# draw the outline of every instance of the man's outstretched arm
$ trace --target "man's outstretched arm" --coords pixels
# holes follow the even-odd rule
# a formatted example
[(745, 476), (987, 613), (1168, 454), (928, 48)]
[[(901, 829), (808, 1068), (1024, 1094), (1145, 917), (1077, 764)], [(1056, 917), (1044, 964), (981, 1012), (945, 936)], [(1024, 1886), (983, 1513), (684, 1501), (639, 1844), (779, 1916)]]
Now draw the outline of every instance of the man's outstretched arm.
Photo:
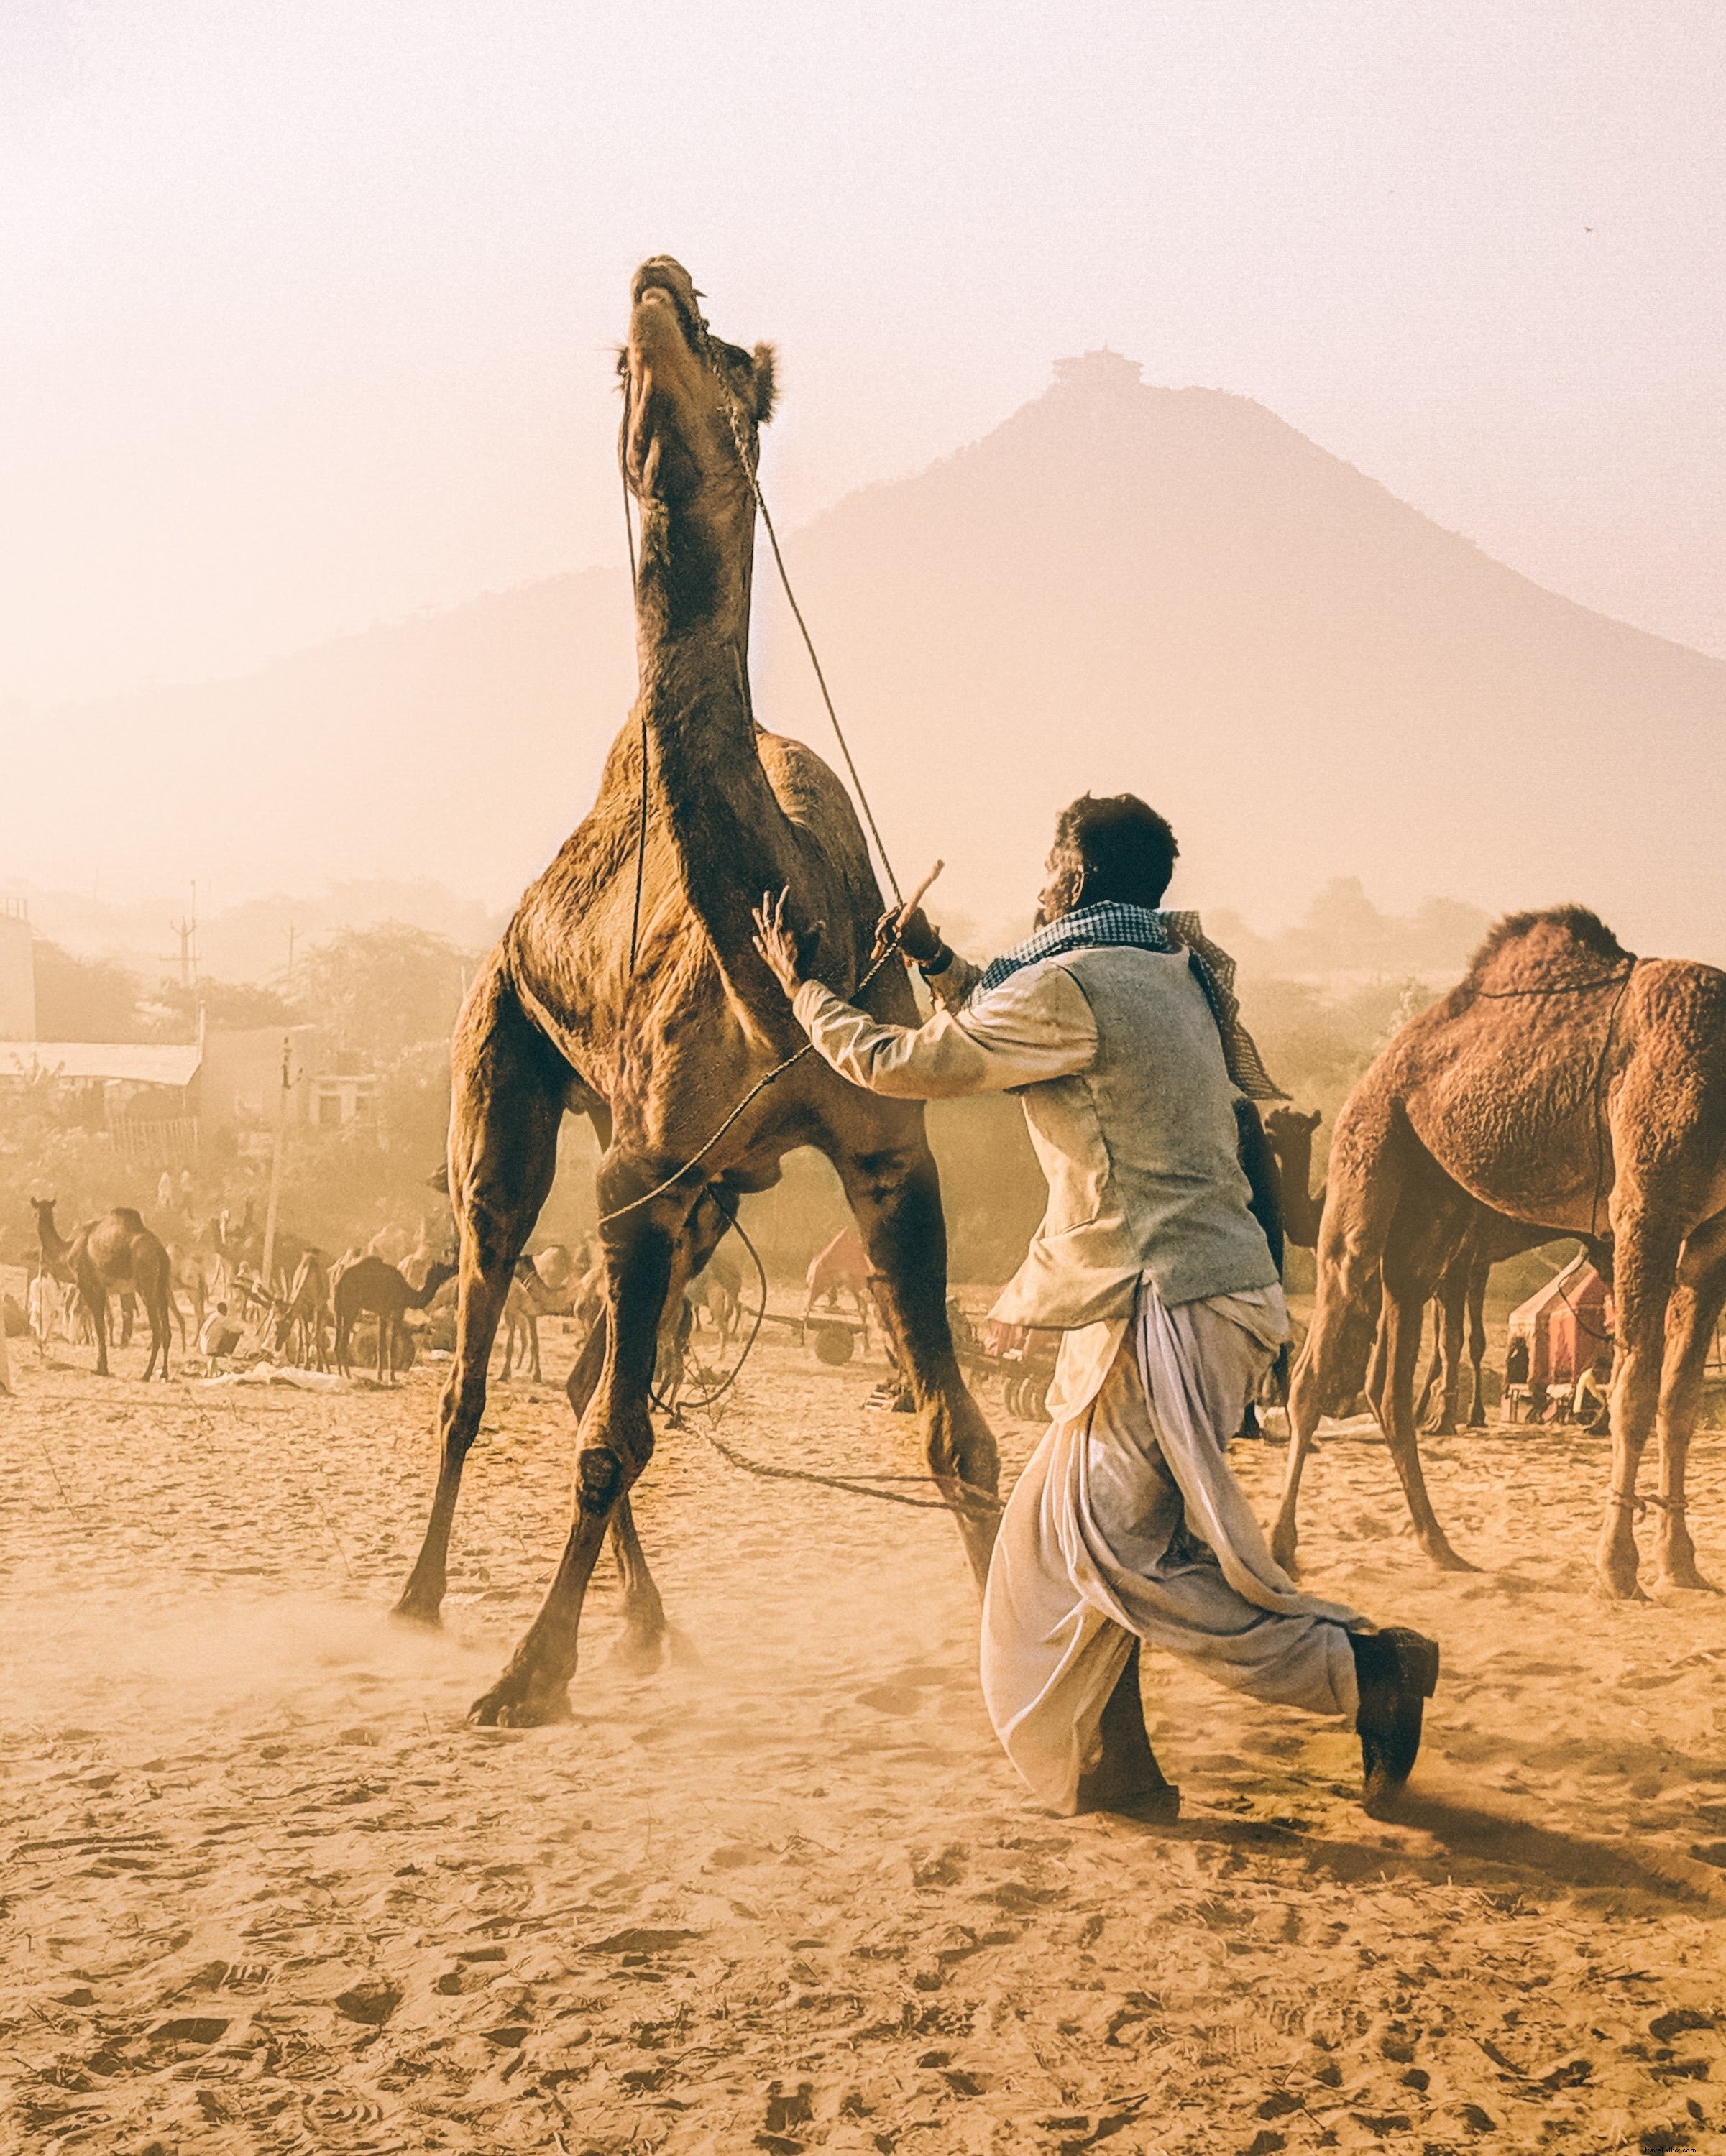
[(793, 1002), (794, 1012), (819, 1053), (840, 1075), (866, 1090), (901, 1097), (929, 1099), (1012, 1090), (1088, 1068), (1097, 1052), (1097, 1027), (1087, 1001), (1070, 975), (1056, 965), (1027, 968), (989, 996), (972, 1002), (960, 1014), (943, 1006), (920, 1029), (886, 1024), (799, 973), (796, 944), (783, 921), (783, 896), (778, 903), (765, 902), (758, 914), (758, 948)]

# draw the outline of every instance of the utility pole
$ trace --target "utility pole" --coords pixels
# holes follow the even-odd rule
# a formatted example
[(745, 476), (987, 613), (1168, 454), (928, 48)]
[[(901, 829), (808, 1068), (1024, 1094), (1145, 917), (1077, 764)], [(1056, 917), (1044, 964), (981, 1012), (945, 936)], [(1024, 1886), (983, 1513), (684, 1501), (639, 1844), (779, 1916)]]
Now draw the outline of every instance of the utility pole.
[(261, 1265), (262, 1283), (265, 1295), (273, 1295), (274, 1259), (290, 1080), (291, 1039), (285, 1034), (283, 1040), (280, 1081), (276, 1111), (275, 1135)]
[(182, 990), (189, 993), (193, 986), (195, 970), (193, 944), (196, 929), (196, 920), (183, 915), (180, 920), (168, 924), (171, 932), (177, 937), (178, 943), (178, 962), (180, 984)]

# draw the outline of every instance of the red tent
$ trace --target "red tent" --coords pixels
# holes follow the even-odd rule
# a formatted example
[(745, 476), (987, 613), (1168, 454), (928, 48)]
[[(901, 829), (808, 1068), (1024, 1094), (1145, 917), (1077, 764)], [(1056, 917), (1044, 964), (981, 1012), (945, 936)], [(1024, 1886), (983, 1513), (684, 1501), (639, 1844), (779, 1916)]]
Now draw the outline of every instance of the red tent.
[(1509, 1316), (1508, 1338), (1524, 1338), (1529, 1346), (1529, 1383), (1534, 1387), (1570, 1387), (1610, 1344), (1613, 1337), (1613, 1311), (1610, 1291), (1584, 1252), (1580, 1252), (1570, 1263)]

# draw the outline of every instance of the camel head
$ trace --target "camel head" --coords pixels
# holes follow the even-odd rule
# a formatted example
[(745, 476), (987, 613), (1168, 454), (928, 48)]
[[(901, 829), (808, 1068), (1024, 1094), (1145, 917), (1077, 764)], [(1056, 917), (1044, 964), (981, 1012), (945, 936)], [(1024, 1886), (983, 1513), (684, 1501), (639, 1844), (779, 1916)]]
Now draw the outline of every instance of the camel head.
[(44, 1200), (33, 1197), (28, 1201), (35, 1215), (39, 1237), (44, 1241), (50, 1238), (58, 1239), (54, 1217), (57, 1198)]
[(1292, 1107), (1279, 1106), (1267, 1114), (1264, 1118), (1266, 1133), (1274, 1146), (1280, 1151), (1286, 1147), (1290, 1149), (1304, 1139), (1310, 1152), (1310, 1142), (1321, 1121), (1319, 1111), (1303, 1115)]
[(758, 343), (753, 353), (711, 336), (700, 309), (700, 296), (683, 266), (668, 256), (657, 256), (640, 264), (632, 282), (629, 336), (618, 359), (624, 398), (621, 456), (627, 485), (646, 512), (653, 505), (687, 508), (699, 495), (715, 495), (717, 503), (747, 508), (750, 497), (748, 474), (756, 465), (758, 428), (770, 415), (773, 400), (773, 355), (770, 346)]

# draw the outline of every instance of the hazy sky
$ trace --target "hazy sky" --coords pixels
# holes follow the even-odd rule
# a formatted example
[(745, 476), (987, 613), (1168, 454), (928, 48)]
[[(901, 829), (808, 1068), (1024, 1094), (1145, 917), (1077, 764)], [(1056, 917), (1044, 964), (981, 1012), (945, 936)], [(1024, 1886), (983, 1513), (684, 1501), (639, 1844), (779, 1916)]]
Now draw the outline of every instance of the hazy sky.
[(785, 396), (768, 470), (787, 521), (973, 439), (1045, 385), (1051, 358), (1109, 342), (1143, 361), (1148, 380), (1246, 393), (1499, 557), (1589, 604), (1726, 654), (1725, 12), (1715, 0), (1179, 3), (943, 0), (918, 5), (561, 0), (4, 0), (0, 17), (0, 695), (42, 701), (233, 670), (347, 628), (620, 554), (611, 355), (634, 260), (666, 249), (691, 264), (722, 334), (780, 341)]

